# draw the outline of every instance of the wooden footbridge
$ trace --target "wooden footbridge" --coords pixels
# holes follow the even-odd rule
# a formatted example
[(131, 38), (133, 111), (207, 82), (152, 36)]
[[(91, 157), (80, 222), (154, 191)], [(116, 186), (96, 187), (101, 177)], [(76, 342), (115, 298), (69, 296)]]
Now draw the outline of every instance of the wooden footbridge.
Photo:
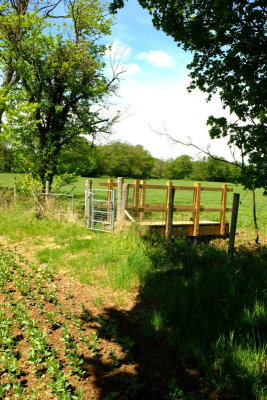
[[(196, 183), (192, 186), (178, 186), (169, 181), (164, 185), (147, 184), (145, 180), (134, 180), (133, 183), (124, 183), (124, 178), (119, 178), (116, 183), (112, 178), (105, 182), (99, 184), (107, 189), (108, 197), (104, 207), (108, 210), (110, 207), (110, 197), (113, 190), (117, 191), (115, 208), (116, 214), (116, 221), (117, 225), (128, 219), (133, 222), (137, 221), (141, 226), (148, 227), (161, 233), (167, 237), (171, 235), (189, 237), (227, 237), (229, 234), (229, 223), (225, 221), (227, 213), (232, 211), (232, 208), (227, 207), (227, 195), (234, 190), (223, 183), (221, 187), (210, 187), (202, 186), (201, 183)], [(166, 200), (164, 204), (149, 204), (148, 195), (150, 190), (156, 191), (159, 190), (166, 192)], [(218, 207), (210, 207), (202, 203), (203, 192), (218, 192), (217, 199)], [(207, 213), (217, 213), (218, 217), (216, 221), (207, 219)], [(188, 195), (185, 204), (181, 204), (182, 195), (186, 190)], [(161, 212), (162, 218), (150, 219), (160, 214)], [(181, 220), (181, 214), (187, 216)], [(177, 204), (177, 199), (179, 199), (179, 204)], [(205, 217), (201, 218), (204, 213)]]

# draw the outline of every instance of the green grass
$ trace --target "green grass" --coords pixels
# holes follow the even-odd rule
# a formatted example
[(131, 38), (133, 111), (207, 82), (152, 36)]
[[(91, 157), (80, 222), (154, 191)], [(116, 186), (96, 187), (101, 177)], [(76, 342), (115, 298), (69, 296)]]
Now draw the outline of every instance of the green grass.
[(267, 250), (261, 247), (255, 252), (239, 250), (231, 267), (226, 262), (227, 256), (225, 251), (214, 246), (196, 245), (186, 241), (167, 242), (161, 238), (148, 236), (140, 236), (136, 228), (111, 234), (88, 232), (81, 226), (47, 219), (37, 220), (32, 212), (22, 207), (5, 210), (0, 210), (0, 223), (1, 235), (9, 237), (13, 241), (17, 242), (22, 240), (25, 247), (33, 245), (33, 251), (40, 261), (53, 268), (68, 271), (70, 275), (78, 277), (81, 282), (99, 287), (99, 295), (95, 293), (95, 304), (100, 304), (102, 300), (101, 287), (106, 287), (118, 292), (120, 296), (134, 288), (140, 288), (138, 299), (138, 311), (132, 310), (129, 316), (134, 318), (137, 312), (144, 334), (158, 339), (158, 343), (166, 341), (181, 354), (187, 364), (198, 368), (210, 384), (220, 391), (234, 394), (245, 400), (267, 400), (266, 334), (267, 318), (266, 302), (267, 298)]
[[(242, 231), (244, 230), (252, 232), (254, 228), (252, 208), (252, 192), (244, 190), (240, 185), (227, 184), (232, 188), (234, 193), (240, 193), (240, 202), (238, 222), (238, 229)], [(267, 235), (267, 202), (262, 190), (258, 189), (256, 192), (257, 212), (258, 222), (260, 230), (260, 234)], [(85, 182), (86, 178), (79, 177), (75, 184), (64, 187), (61, 191), (75, 194), (76, 199), (75, 201), (77, 209), (81, 212), (83, 205)], [(147, 204), (165, 204), (166, 200), (166, 190), (147, 190), (146, 201)], [(220, 193), (216, 192), (202, 192), (201, 197), (201, 205), (212, 207), (220, 207)], [(192, 204), (192, 191), (176, 191), (175, 198), (175, 203), (184, 205), (188, 204)], [(9, 187), (13, 186), (15, 174), (2, 173), (0, 176), (0, 186), (5, 187)], [(219, 220), (219, 213), (201, 213), (201, 219)], [(93, 188), (100, 188), (100, 182), (107, 182), (107, 177), (101, 177), (97, 178), (92, 178), (93, 182)], [(173, 180), (173, 185), (189, 186), (193, 186), (193, 181)], [(160, 221), (164, 219), (164, 212), (155, 214), (150, 216), (146, 213), (146, 217), (150, 219), (152, 218)], [(189, 213), (176, 213), (174, 217), (180, 220), (184, 219), (188, 220), (190, 217)], [(217, 182), (201, 182), (201, 186), (214, 187), (219, 187), (222, 185)], [(147, 183), (152, 184), (165, 185), (167, 180), (148, 180)], [(227, 206), (231, 208), (232, 202), (232, 193), (228, 193), (228, 199)], [(227, 221), (230, 222), (231, 213), (227, 213)], [(132, 194), (132, 189), (130, 189), (129, 202), (131, 202)], [(124, 180), (131, 183), (133, 179)], [(116, 178), (113, 179), (116, 183)]]

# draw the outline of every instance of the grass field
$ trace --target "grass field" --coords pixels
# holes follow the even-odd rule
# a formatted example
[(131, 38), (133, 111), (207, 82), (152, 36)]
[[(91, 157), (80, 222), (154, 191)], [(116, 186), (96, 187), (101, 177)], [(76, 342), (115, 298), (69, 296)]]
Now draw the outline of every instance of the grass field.
[[(233, 188), (233, 192), (240, 194), (240, 202), (238, 222), (238, 229), (253, 234), (254, 226), (253, 222), (252, 199), (252, 193), (243, 189), (241, 185), (228, 184), (229, 187)], [(263, 237), (267, 235), (267, 201), (262, 190), (258, 189), (256, 192), (257, 216), (260, 233)], [(85, 185), (86, 178), (78, 177), (74, 184), (62, 188), (62, 192), (75, 194), (76, 209), (82, 209)], [(151, 190), (147, 190), (146, 201), (147, 204), (165, 204), (166, 198), (166, 190)], [(201, 205), (212, 207), (220, 207), (220, 194), (215, 192), (202, 192), (201, 197)], [(192, 204), (192, 192), (188, 191), (176, 191), (175, 200), (175, 204)], [(15, 174), (2, 173), (0, 176), (0, 187), (11, 187), (14, 183)], [(201, 213), (201, 219), (218, 220), (219, 217), (218, 213)], [(92, 178), (93, 184), (93, 188), (100, 188), (100, 182), (107, 182), (108, 177), (101, 177), (97, 178)], [(173, 185), (188, 186), (193, 186), (194, 182), (182, 180), (173, 180)], [(221, 187), (221, 183), (215, 182), (201, 182), (201, 186), (214, 187)], [(152, 184), (165, 185), (167, 180), (148, 180), (147, 183)], [(187, 214), (180, 213), (175, 215), (175, 218), (181, 220), (190, 218)], [(231, 207), (232, 203), (232, 193), (228, 193), (227, 207)], [(152, 218), (160, 220), (164, 220), (164, 213), (158, 213)], [(227, 215), (227, 221), (230, 222), (230, 212)], [(126, 179), (125, 182), (131, 183), (133, 179)], [(129, 200), (133, 192), (130, 190)], [(116, 177), (113, 181), (116, 182)]]

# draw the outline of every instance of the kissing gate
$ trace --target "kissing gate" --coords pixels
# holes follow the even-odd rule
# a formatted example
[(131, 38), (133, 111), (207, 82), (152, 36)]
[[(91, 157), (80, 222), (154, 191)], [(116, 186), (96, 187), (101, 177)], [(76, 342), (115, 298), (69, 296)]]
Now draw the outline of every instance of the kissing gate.
[(86, 213), (88, 217), (86, 222), (89, 229), (94, 230), (105, 232), (111, 232), (114, 230), (115, 212), (115, 189), (91, 189), (86, 192), (87, 200), (85, 204), (87, 208)]

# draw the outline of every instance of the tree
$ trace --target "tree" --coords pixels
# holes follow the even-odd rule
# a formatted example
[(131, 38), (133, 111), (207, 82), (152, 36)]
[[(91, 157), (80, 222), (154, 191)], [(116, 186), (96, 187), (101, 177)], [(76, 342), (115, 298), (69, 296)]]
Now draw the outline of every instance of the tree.
[(119, 73), (115, 71), (111, 79), (105, 78), (103, 58), (107, 47), (99, 43), (100, 38), (110, 33), (111, 19), (106, 16), (105, 8), (96, 0), (70, 0), (66, 3), (66, 14), (67, 22), (57, 25), (36, 11), (18, 14), (5, 5), (1, 7), (0, 22), (0, 64), (5, 72), (9, 62), (13, 78), (1, 91), (0, 102), (5, 112), (5, 120), (2, 124), (2, 137), (8, 138), (24, 160), (28, 169), (33, 170), (43, 183), (47, 180), (51, 183), (58, 170), (58, 159), (63, 148), (75, 142), (76, 138), (87, 134), (94, 138), (101, 132), (108, 132), (117, 117), (110, 119), (103, 112), (108, 108), (107, 97), (116, 90)]
[(154, 178), (160, 179), (164, 177), (164, 175), (165, 163), (167, 162), (161, 159), (156, 158), (155, 160), (154, 158), (154, 164), (151, 173), (151, 177)]
[[(208, 94), (208, 99), (218, 92), (224, 107), (228, 107), (235, 120), (230, 122), (225, 118), (217, 118), (211, 115), (208, 120), (211, 138), (228, 137), (230, 146), (236, 146), (241, 152), (243, 158), (242, 173), (242, 183), (248, 188), (263, 187), (267, 191), (267, 143), (266, 126), (267, 122), (266, 111), (267, 105), (266, 86), (266, 44), (266, 2), (262, 0), (209, 0), (205, 1), (177, 0), (139, 0), (140, 5), (149, 11), (153, 18), (153, 24), (157, 29), (161, 29), (170, 36), (186, 50), (193, 52), (193, 62), (188, 66), (192, 80), (188, 90), (197, 88)], [(113, 0), (111, 7), (113, 11), (123, 6), (123, 0)]]
[(140, 145), (132, 145), (128, 143), (124, 143), (117, 141), (110, 144), (101, 146), (98, 147), (98, 156), (100, 160), (101, 169), (101, 173), (105, 175), (114, 176), (130, 177), (135, 178), (145, 179), (150, 177), (152, 168), (153, 168), (154, 160), (150, 153), (146, 150)]
[(175, 159), (170, 159), (166, 161), (164, 171), (164, 176), (168, 179), (182, 179), (189, 178), (190, 175), (192, 171), (192, 160), (190, 156), (186, 155), (181, 155), (183, 156), (180, 156)]
[(59, 156), (58, 163), (58, 174), (73, 174), (85, 177), (92, 177), (96, 176), (100, 174), (100, 162), (97, 147), (89, 143), (87, 139), (79, 136), (76, 140), (69, 145), (64, 147), (61, 152)]

